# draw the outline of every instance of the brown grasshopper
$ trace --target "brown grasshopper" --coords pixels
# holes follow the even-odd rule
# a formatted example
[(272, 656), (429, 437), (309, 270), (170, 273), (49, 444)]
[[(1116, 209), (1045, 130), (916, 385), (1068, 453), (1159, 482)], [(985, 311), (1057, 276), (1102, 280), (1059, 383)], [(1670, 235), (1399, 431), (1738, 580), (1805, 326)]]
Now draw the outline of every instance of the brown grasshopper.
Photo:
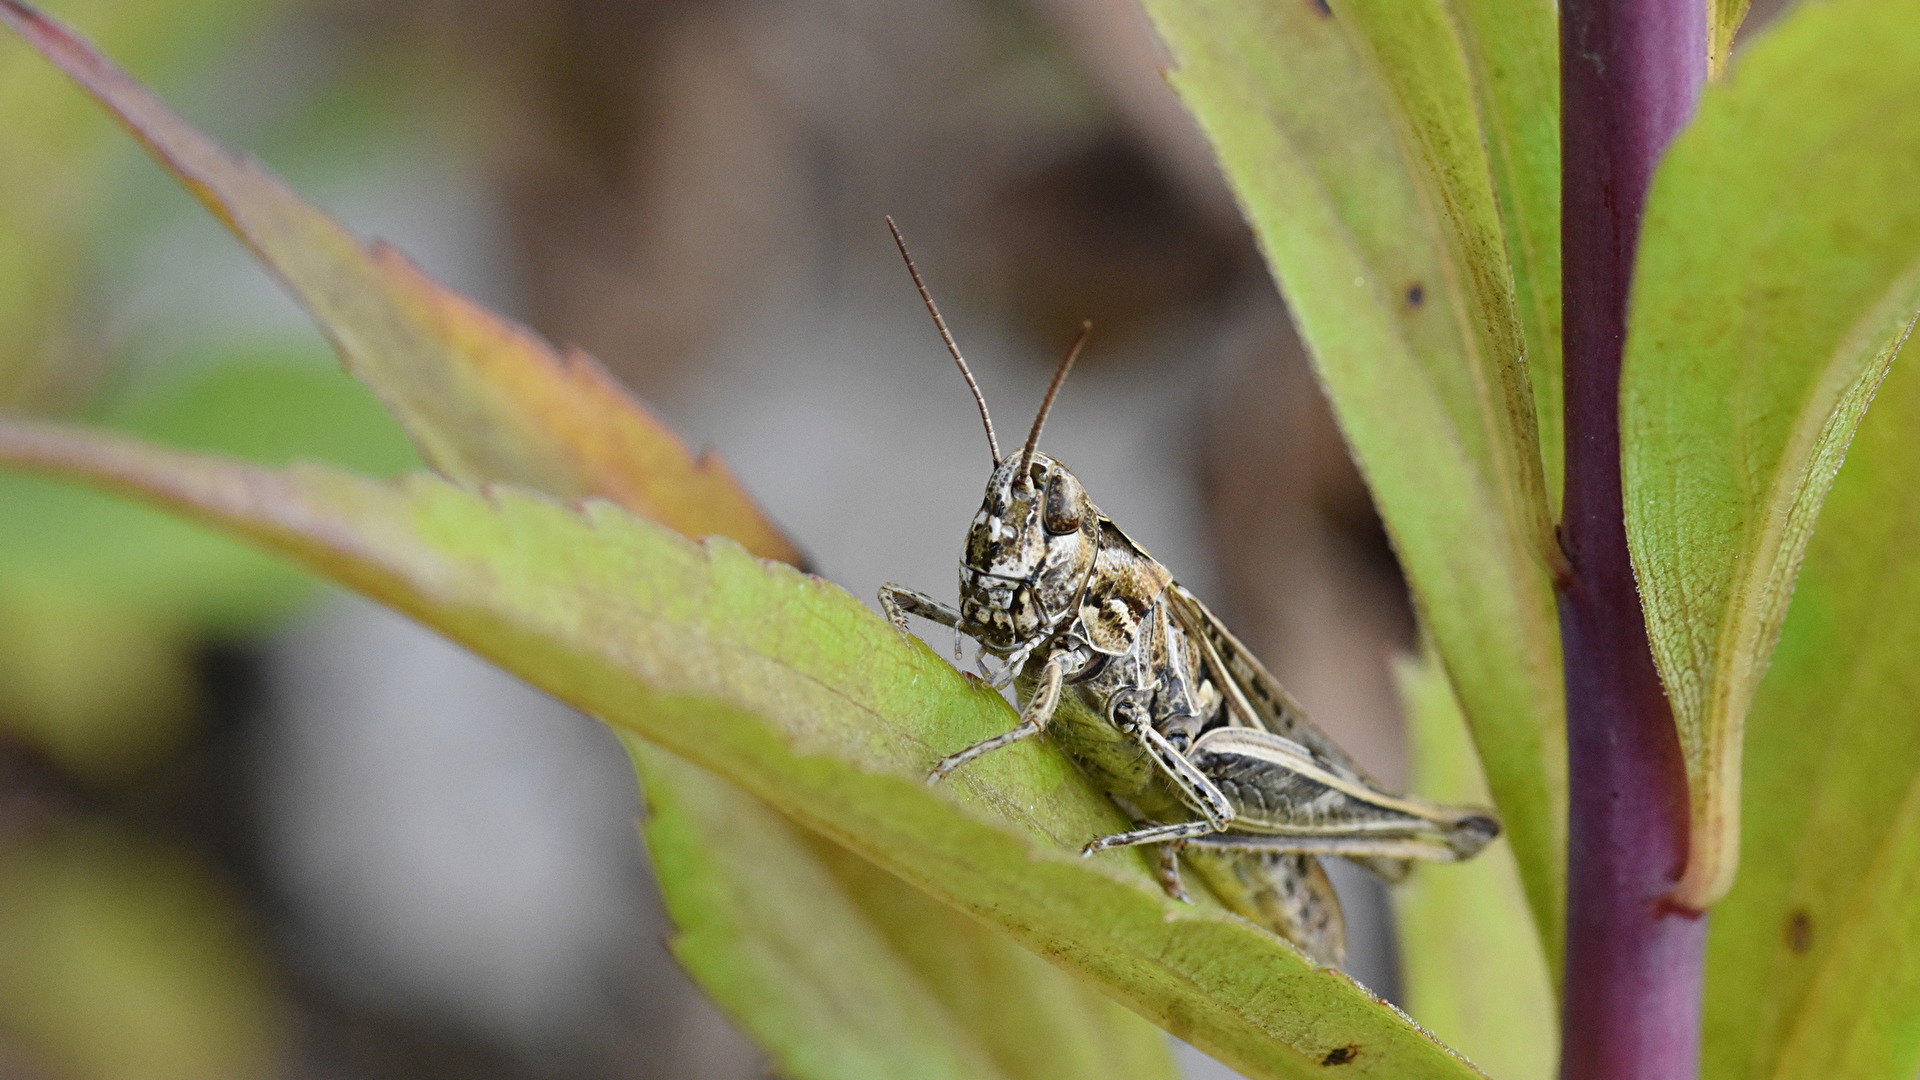
[(975, 397), (996, 464), (964, 545), (958, 610), (917, 591), (888, 583), (878, 594), (882, 610), (904, 634), (909, 613), (952, 628), (979, 643), (981, 671), (995, 687), (1013, 683), (1024, 704), (1016, 727), (940, 760), (927, 778), (933, 783), (972, 759), (1045, 731), (1138, 824), (1134, 830), (1092, 839), (1082, 854), (1125, 846), (1160, 845), (1159, 878), (1170, 895), (1185, 900), (1179, 867), (1184, 857), (1227, 907), (1278, 932), (1321, 963), (1342, 962), (1345, 924), (1319, 856), (1341, 855), (1394, 882), (1405, 876), (1410, 860), (1458, 861), (1474, 855), (1499, 833), (1498, 820), (1486, 809), (1442, 806), (1385, 791), (1309, 720), (1276, 680), (1197, 598), (1095, 506), (1070, 470), (1036, 448), (1047, 414), (1090, 329), (1084, 324), (1055, 372), (1021, 452), (1002, 456), (983, 397), (890, 218), (889, 227), (936, 327)]

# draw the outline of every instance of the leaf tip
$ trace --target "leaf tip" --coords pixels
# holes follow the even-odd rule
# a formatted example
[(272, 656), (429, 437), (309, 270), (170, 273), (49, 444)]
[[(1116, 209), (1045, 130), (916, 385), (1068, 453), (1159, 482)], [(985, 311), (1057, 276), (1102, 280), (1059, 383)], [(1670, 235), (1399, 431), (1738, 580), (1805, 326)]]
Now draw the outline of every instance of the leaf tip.
[(0, 0), (0, 19), (21, 35), (29, 45), (60, 66), (71, 71), (73, 62), (98, 64), (100, 58), (77, 33), (65, 24), (23, 0)]

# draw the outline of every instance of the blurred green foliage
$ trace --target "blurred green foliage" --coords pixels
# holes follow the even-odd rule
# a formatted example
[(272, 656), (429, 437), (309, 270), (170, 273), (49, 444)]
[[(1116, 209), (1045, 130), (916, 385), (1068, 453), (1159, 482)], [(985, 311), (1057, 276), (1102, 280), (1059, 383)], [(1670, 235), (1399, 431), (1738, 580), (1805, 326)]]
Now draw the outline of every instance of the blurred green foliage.
[(0, 1016), (17, 1052), (50, 1075), (101, 1080), (260, 1080), (274, 1075), (283, 1019), (250, 921), (199, 863), (183, 853), (110, 825), (66, 822), (0, 847)]
[[(310, 579), (277, 559), (136, 504), (29, 477), (0, 476), (0, 598), (0, 728), (52, 757), (61, 767), (89, 780), (106, 781), (133, 773), (175, 745), (194, 710), (193, 652), (205, 634), (242, 634), (289, 614), (311, 591)], [(390, 476), (415, 464), (412, 448), (370, 395), (342, 371), (283, 350), (255, 350), (200, 369), (190, 377), (98, 411), (103, 425), (165, 442), (270, 463), (316, 458)]]
[[(320, 459), (388, 475), (416, 465), (418, 456), (368, 392), (343, 373), (318, 339), (198, 327), (167, 355), (154, 355), (152, 326), (123, 319), (113, 292), (114, 267), (138, 260), (138, 243), (197, 210), (174, 193), (151, 198), (159, 179), (110, 121), (20, 41), (0, 39), (0, 409), (72, 415), (127, 433), (265, 462)], [(28, 811), (0, 836), (0, 1030), (12, 1055), (47, 1074), (86, 1080), (243, 1079), (275, 1075), (281, 1035), (280, 998), (246, 914), (226, 886), (188, 853), (109, 818), (81, 820), (59, 800)], [(111, 792), (158, 769), (192, 736), (204, 702), (196, 661), (206, 640), (261, 631), (315, 594), (310, 577), (248, 548), (139, 505), (24, 476), (0, 476), (0, 751), (35, 757), (78, 788)], [(131, 70), (163, 82), (201, 78), (280, 6), (273, 0), (54, 0), (48, 8), (98, 36)], [(296, 117), (325, 131), (340, 126), (340, 108)], [(189, 264), (178, 269), (187, 278), (209, 270)]]

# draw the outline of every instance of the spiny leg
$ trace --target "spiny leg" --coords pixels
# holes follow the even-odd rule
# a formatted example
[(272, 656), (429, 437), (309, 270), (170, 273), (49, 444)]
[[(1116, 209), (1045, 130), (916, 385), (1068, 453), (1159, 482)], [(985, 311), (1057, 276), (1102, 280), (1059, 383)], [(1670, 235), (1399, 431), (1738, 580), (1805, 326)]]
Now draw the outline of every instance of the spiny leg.
[(960, 667), (963, 662), (962, 640), (965, 635), (960, 628), (962, 617), (959, 612), (926, 594), (889, 583), (882, 586), (879, 595), (879, 601), (886, 616), (903, 635), (908, 633), (906, 618), (907, 614), (915, 614), (934, 622), (954, 629), (953, 651), (955, 667)]
[(1413, 860), (1443, 862), (1461, 861), (1462, 856), (1442, 843), (1424, 837), (1360, 832), (1288, 831), (1281, 830), (1269, 832), (1235, 832), (1210, 834), (1193, 838), (1190, 842), (1196, 848), (1230, 852), (1335, 855), (1363, 862), (1373, 860)]
[(1040, 675), (1031, 698), (1023, 709), (1020, 722), (1009, 731), (976, 744), (943, 759), (936, 765), (927, 778), (928, 783), (936, 783), (955, 768), (983, 755), (1039, 733), (1045, 729), (1057, 708), (1064, 677), (1064, 652), (1056, 651), (1050, 655)]

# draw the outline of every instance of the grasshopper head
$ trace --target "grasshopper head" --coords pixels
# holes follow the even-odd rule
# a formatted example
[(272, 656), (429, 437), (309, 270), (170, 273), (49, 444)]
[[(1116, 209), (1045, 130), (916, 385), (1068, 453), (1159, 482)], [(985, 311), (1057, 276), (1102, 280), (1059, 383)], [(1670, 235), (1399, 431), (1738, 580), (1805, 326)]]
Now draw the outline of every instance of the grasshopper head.
[(1053, 375), (1021, 454), (1003, 457), (983, 395), (912, 261), (901, 233), (890, 218), (886, 221), (920, 296), (975, 399), (995, 464), (981, 509), (969, 530), (960, 574), (961, 630), (1002, 656), (1042, 639), (1074, 612), (1097, 555), (1100, 515), (1077, 480), (1066, 468), (1036, 448), (1050, 408), (1092, 327), (1084, 322)]
[(1068, 468), (1036, 450), (1027, 461), (1024, 455), (1011, 457), (995, 468), (982, 504), (969, 529), (960, 574), (962, 629), (993, 650), (1008, 651), (1048, 633), (1073, 613), (1097, 553), (1099, 512)]

